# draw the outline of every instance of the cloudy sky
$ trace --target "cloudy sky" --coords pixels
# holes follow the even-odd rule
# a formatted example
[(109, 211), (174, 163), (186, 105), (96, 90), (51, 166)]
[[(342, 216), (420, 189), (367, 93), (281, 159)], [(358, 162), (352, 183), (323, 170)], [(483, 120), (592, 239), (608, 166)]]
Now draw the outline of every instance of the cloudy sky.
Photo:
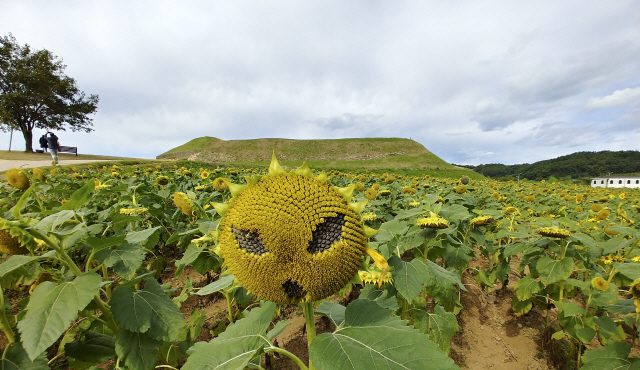
[[(357, 137), (401, 137), (415, 140), (446, 161), (461, 164), (500, 163), (528, 163), (581, 151), (640, 150), (640, 2), (636, 0), (596, 1), (341, 1), (237, 1), (55, 1), (4, 1), (0, 3), (0, 36), (12, 33), (19, 43), (47, 49), (61, 57), (82, 91), (101, 97), (92, 133), (59, 132), (61, 144), (79, 147), (84, 153), (150, 158), (202, 135), (228, 140), (266, 138), (317, 139)], [(12, 149), (24, 150), (24, 140), (14, 132)], [(8, 149), (9, 133), (0, 133), (0, 149)]]

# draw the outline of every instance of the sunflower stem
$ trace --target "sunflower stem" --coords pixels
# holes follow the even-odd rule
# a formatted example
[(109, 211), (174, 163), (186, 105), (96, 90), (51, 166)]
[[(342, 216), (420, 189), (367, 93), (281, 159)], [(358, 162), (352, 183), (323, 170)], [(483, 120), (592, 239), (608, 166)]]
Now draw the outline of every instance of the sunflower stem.
[(290, 352), (284, 349), (277, 347), (269, 347), (271, 348), (267, 348), (267, 352), (273, 351), (284, 355), (288, 357), (292, 360), (298, 365), (301, 370), (309, 370), (309, 369), (297, 356)]
[(303, 313), (305, 317), (307, 336), (309, 349), (313, 339), (314, 339), (316, 335), (315, 324), (315, 315), (314, 311), (313, 302), (308, 302), (306, 303), (302, 303)]
[(224, 294), (226, 299), (228, 311), (229, 324), (234, 322), (233, 314), (232, 305), (233, 296), (232, 298), (231, 295), (228, 291), (223, 291)]
[(10, 344), (15, 343), (15, 338), (14, 333), (6, 317), (4, 297), (3, 291), (1, 286), (0, 288), (0, 327), (5, 334), (7, 339)]

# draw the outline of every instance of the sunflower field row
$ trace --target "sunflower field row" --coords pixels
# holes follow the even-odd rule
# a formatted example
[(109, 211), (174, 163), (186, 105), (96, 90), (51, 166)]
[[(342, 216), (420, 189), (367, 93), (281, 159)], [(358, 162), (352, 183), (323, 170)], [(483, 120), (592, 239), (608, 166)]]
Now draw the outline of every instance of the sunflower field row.
[[(102, 363), (114, 369), (261, 369), (273, 352), (289, 358), (302, 369), (390, 369), (459, 368), (449, 356), (451, 339), (459, 330), (457, 316), (462, 312), (463, 274), (470, 274), (485, 290), (495, 289), (517, 279), (511, 308), (517, 316), (536, 310), (543, 314), (555, 340), (565, 342), (572, 367), (587, 369), (628, 368), (640, 365), (640, 360), (629, 355), (640, 340), (640, 189), (612, 189), (544, 182), (522, 182), (398, 176), (392, 174), (321, 172), (303, 167), (287, 170), (274, 158), (268, 169), (202, 168), (169, 164), (155, 165), (9, 170), (0, 186), (0, 300), (0, 327), (7, 339), (0, 363), (3, 368), (47, 369), (57, 365), (86, 370)], [(310, 365), (273, 342), (290, 322), (281, 318), (282, 306), (301, 305), (306, 321)], [(205, 311), (197, 309), (185, 314), (182, 305), (189, 297), (221, 294), (226, 299), (228, 327), (209, 341), (196, 341), (205, 324)], [(211, 282), (195, 288), (190, 278), (178, 289), (160, 278), (166, 270), (180, 276), (188, 265)], [(315, 316), (327, 316), (336, 330), (315, 336)], [(358, 291), (357, 298), (342, 306), (337, 299)], [(486, 268), (473, 267), (473, 259), (484, 259)]]

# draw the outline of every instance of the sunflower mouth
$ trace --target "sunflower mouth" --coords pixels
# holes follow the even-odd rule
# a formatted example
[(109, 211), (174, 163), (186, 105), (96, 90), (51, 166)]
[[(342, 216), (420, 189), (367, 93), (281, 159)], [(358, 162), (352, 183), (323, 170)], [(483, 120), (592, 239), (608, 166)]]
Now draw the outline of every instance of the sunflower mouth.
[(301, 286), (296, 282), (289, 279), (284, 283), (282, 285), (283, 290), (284, 288), (284, 292), (287, 296), (289, 298), (293, 300), (299, 300), (303, 298), (307, 293), (302, 286)]
[(258, 233), (233, 228), (239, 247), (247, 252), (255, 255), (260, 256), (268, 252)]
[(338, 214), (338, 216), (325, 218), (324, 222), (317, 225), (315, 230), (312, 233), (312, 239), (307, 248), (307, 251), (312, 254), (318, 254), (330, 249), (331, 245), (342, 238), (342, 228), (345, 224), (345, 214)]

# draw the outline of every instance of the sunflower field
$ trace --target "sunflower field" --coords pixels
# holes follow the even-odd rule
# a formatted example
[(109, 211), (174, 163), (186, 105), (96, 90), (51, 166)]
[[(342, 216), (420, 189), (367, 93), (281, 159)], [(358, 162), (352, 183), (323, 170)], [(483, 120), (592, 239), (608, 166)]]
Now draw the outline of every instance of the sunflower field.
[[(452, 340), (458, 331), (469, 278), (484, 291), (512, 288), (511, 309), (515, 316), (538, 315), (545, 321), (542, 329), (563, 359), (562, 368), (599, 369), (639, 369), (640, 283), (640, 189), (609, 189), (561, 183), (415, 177), (373, 173), (320, 172), (306, 167), (283, 169), (274, 157), (268, 168), (216, 168), (185, 163), (154, 165), (9, 170), (0, 186), (0, 321), (1, 369), (272, 369), (279, 358), (300, 369), (459, 369), (452, 356)], [(304, 355), (286, 350), (277, 340), (296, 315), (304, 319)], [(215, 297), (222, 303), (213, 314), (203, 307)], [(184, 275), (189, 270), (204, 278), (201, 284)], [(315, 330), (319, 322), (327, 322), (327, 330)]]

